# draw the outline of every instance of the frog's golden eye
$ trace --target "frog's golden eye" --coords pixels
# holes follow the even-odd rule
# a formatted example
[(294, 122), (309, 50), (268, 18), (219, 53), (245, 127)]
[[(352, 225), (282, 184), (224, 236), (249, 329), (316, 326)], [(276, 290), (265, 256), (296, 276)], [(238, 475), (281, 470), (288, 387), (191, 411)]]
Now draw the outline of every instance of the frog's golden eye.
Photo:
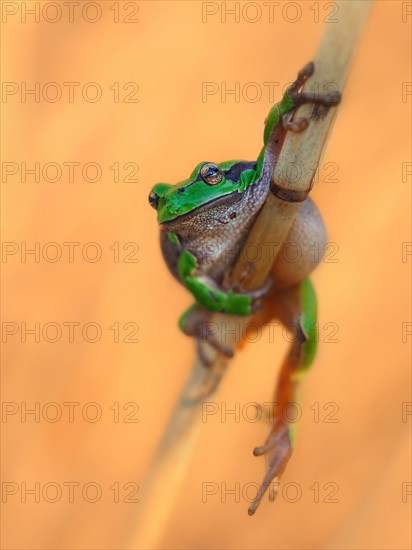
[(205, 163), (202, 167), (200, 171), (200, 175), (205, 182), (210, 185), (215, 185), (221, 182), (223, 178), (223, 173), (217, 165), (213, 163)]

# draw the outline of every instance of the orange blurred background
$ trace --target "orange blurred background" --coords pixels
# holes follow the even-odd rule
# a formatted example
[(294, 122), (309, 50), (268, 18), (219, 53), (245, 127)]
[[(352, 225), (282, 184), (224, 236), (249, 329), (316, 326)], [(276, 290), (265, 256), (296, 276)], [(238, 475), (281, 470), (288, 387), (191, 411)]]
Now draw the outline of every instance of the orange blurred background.
[[(255, 159), (262, 145), (263, 122), (273, 101), (278, 101), (283, 87), (315, 53), (325, 20), (337, 19), (333, 3), (308, 2), (225, 4), (238, 10), (239, 18), (223, 15), (221, 2), (2, 2), (3, 60), (3, 178), (3, 375), (2, 454), (3, 548), (119, 549), (127, 546), (136, 515), (138, 491), (193, 359), (193, 342), (178, 331), (176, 320), (192, 299), (170, 276), (159, 252), (157, 218), (146, 200), (151, 187), (157, 181), (175, 182), (188, 176), (199, 160)], [(270, 401), (277, 369), (287, 346), (278, 328), (272, 343), (267, 334), (238, 354), (214, 400), (218, 413), (207, 418), (173, 513), (158, 548), (397, 549), (410, 548), (411, 467), (410, 324), (410, 238), (410, 95), (403, 83), (411, 81), (411, 15), (406, 16), (408, 2), (378, 1), (374, 7), (357, 53), (313, 195), (323, 214), (337, 261), (323, 262), (313, 277), (319, 298), (321, 340), (316, 364), (303, 384), (296, 450), (282, 482), (286, 488), (274, 504), (265, 501), (254, 518), (247, 517), (247, 485), (261, 481), (264, 460), (252, 457), (252, 448), (264, 441), (267, 425), (248, 421), (248, 403)], [(238, 418), (223, 412), (238, 407)], [(215, 94), (201, 93), (205, 82)], [(238, 88), (239, 98), (223, 91)], [(212, 487), (215, 494), (205, 494), (205, 483)]]

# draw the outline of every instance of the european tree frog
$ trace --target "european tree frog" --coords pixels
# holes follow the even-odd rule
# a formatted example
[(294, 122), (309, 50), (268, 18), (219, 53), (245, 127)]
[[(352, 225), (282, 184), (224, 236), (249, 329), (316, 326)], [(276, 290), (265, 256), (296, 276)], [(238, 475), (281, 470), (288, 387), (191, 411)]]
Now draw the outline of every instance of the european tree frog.
[[(227, 277), (256, 216), (271, 189), (271, 178), (286, 131), (303, 131), (309, 123), (306, 119), (292, 119), (296, 108), (304, 103), (315, 103), (327, 106), (339, 104), (340, 96), (337, 92), (326, 95), (302, 92), (303, 83), (314, 71), (314, 63), (309, 63), (299, 73), (296, 81), (288, 88), (280, 102), (272, 107), (265, 122), (263, 148), (255, 161), (233, 160), (216, 163), (208, 161), (199, 163), (188, 178), (174, 185), (159, 183), (154, 186), (149, 196), (150, 205), (156, 210), (160, 229), (161, 250), (167, 265), (172, 273), (193, 295), (196, 303), (181, 318), (179, 323), (184, 332), (197, 338), (200, 357), (207, 365), (208, 359), (201, 344), (202, 327), (210, 312), (222, 312), (239, 315), (249, 315), (257, 311), (257, 316), (262, 324), (276, 317), (294, 332), (293, 342), (281, 369), (279, 382), (275, 393), (271, 432), (265, 444), (253, 451), (255, 455), (266, 455), (267, 467), (261, 490), (249, 508), (249, 514), (254, 513), (267, 487), (275, 477), (280, 478), (293, 449), (293, 430), (284, 418), (283, 408), (295, 400), (298, 376), (312, 364), (316, 349), (316, 296), (308, 276), (320, 260), (314, 258), (313, 249), (323, 250), (326, 243), (325, 227), (317, 207), (309, 197), (280, 197), (286, 200), (301, 200), (301, 205), (282, 247), (294, 242), (300, 253), (296, 261), (291, 261), (280, 249), (273, 266), (271, 279), (264, 289), (251, 293), (243, 293), (226, 285)], [(206, 334), (208, 343), (230, 357), (234, 351), (211, 334)]]

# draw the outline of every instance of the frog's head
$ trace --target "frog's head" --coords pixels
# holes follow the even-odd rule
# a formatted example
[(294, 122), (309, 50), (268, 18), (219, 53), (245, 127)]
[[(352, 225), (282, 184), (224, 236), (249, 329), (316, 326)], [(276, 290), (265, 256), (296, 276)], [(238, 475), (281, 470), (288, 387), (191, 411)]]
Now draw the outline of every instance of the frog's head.
[(210, 162), (202, 162), (197, 165), (189, 178), (174, 185), (163, 183), (159, 183), (155, 185), (149, 195), (149, 203), (157, 210), (159, 223), (169, 222), (179, 217), (193, 212), (202, 207), (212, 207), (218, 203), (219, 199), (226, 198), (230, 195), (244, 192), (249, 185), (254, 182), (257, 176), (256, 162), (234, 160), (217, 164)]

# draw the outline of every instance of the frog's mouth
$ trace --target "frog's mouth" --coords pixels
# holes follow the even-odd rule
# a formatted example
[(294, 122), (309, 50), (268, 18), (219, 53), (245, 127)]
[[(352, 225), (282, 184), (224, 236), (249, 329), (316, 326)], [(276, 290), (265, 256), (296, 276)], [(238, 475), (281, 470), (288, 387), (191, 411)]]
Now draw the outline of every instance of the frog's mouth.
[[(209, 201), (205, 204), (196, 207), (183, 214), (178, 215), (162, 222), (160, 222), (161, 227), (168, 230), (172, 229), (177, 225), (183, 224), (202, 214), (218, 208), (227, 208), (244, 200), (246, 193), (241, 193), (237, 191), (232, 191), (232, 192)], [(222, 224), (228, 223), (229, 220), (220, 220)]]

